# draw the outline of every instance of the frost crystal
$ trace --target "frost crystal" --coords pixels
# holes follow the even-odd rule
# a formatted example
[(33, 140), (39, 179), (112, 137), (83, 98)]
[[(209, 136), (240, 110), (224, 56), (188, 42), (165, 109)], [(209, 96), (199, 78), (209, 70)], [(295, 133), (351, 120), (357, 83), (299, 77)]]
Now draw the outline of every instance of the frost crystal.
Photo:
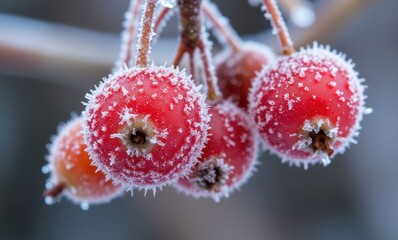
[(159, 0), (160, 5), (161, 5), (168, 8), (172, 8), (176, 6), (176, 0)]

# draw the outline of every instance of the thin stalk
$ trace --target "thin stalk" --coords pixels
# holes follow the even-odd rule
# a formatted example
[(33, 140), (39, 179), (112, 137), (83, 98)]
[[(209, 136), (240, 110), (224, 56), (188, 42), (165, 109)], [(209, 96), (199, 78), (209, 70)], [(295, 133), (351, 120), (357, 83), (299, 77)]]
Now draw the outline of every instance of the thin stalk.
[(280, 42), (282, 47), (283, 53), (285, 55), (290, 55), (295, 52), (295, 50), (293, 46), (293, 43), (290, 36), (285, 23), (281, 15), (281, 13), (275, 1), (276, 0), (263, 0), (264, 4), (265, 7), (268, 13), (266, 14), (266, 18), (270, 20), (273, 26), (274, 30), (278, 36)]
[(63, 183), (59, 183), (55, 185), (52, 188), (44, 190), (43, 195), (45, 197), (57, 198), (64, 190), (66, 187), (67, 186)]
[(169, 13), (171, 9), (166, 7), (163, 7), (162, 5), (162, 7), (159, 11), (156, 17), (156, 19), (154, 25), (154, 29), (153, 31), (157, 34), (162, 24), (166, 17)]
[(194, 57), (196, 49), (199, 49), (204, 69), (205, 81), (202, 83), (207, 86), (207, 95), (209, 100), (214, 101), (220, 99), (221, 95), (217, 83), (217, 79), (212, 62), (211, 63), (210, 45), (207, 41), (207, 35), (204, 31), (204, 27), (202, 25), (201, 16), (202, 0), (178, 0), (178, 5), (180, 12), (180, 34), (181, 38), (178, 50), (174, 61), (174, 65), (177, 66), (180, 62), (185, 53), (188, 53), (190, 62), (191, 74), (195, 75), (195, 61)]
[(214, 67), (211, 61), (210, 50), (206, 48), (208, 48), (210, 43), (206, 43), (207, 39), (202, 39), (199, 43), (198, 47), (200, 51), (202, 60), (203, 62), (206, 80), (207, 90), (207, 98), (212, 101), (214, 101), (218, 100), (222, 98), (222, 96), (217, 83), (218, 81), (214, 71)]
[(151, 42), (153, 35), (153, 22), (154, 14), (157, 2), (157, 0), (146, 0), (145, 2), (144, 9), (144, 13), (141, 19), (140, 27), (140, 31), (137, 50), (136, 62), (136, 66), (139, 67), (148, 67), (150, 48)]
[(226, 43), (231, 47), (233, 51), (240, 51), (242, 43), (242, 40), (231, 26), (226, 18), (222, 15), (218, 9), (215, 4), (210, 3), (209, 1), (205, 0), (202, 5), (202, 10), (204, 14), (212, 24), (217, 32), (221, 35), (220, 36), (224, 38)]
[(132, 0), (131, 3), (130, 10), (131, 14), (130, 18), (128, 22), (127, 36), (128, 36), (126, 43), (126, 50), (125, 57), (123, 62), (129, 67), (132, 67), (132, 63), (131, 63), (134, 44), (135, 40), (136, 24), (140, 11), (142, 4), (142, 0)]

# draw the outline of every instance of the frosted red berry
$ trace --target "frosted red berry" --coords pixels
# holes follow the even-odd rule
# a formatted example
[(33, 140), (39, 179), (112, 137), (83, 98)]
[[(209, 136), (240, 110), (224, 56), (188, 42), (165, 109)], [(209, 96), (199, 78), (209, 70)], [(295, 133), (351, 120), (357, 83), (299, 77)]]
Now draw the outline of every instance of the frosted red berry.
[(185, 73), (173, 68), (159, 67), (152, 66), (147, 68), (133, 68), (120, 71), (106, 79), (88, 98), (88, 102), (84, 113), (85, 119), (84, 130), (89, 152), (96, 165), (115, 181), (127, 184), (139, 188), (153, 188), (173, 181), (186, 174), (196, 162), (203, 147), (206, 139), (209, 118), (203, 96), (191, 80)]
[(226, 197), (233, 191), (241, 186), (251, 175), (256, 161), (258, 150), (257, 137), (251, 122), (246, 113), (231, 102), (223, 101), (212, 103), (209, 110), (211, 116), (209, 136), (208, 140), (199, 161), (192, 169), (192, 171), (188, 178), (182, 178), (174, 185), (179, 189), (189, 195), (197, 197), (210, 197), (217, 201), (222, 197)]
[(85, 150), (87, 146), (84, 142), (82, 131), (82, 117), (75, 117), (63, 126), (53, 141), (49, 149), (50, 152), (47, 158), (49, 162), (43, 169), (51, 174), (51, 176), (47, 184), (47, 188), (44, 194), (50, 202), (55, 198), (63, 194), (74, 202), (82, 204), (86, 204), (106, 202), (119, 195), (123, 189), (121, 185), (114, 185), (111, 180), (107, 180), (105, 175), (94, 166), (88, 154)]
[(346, 61), (344, 56), (335, 52), (326, 47), (319, 46), (315, 43), (312, 48), (302, 50), (287, 56), (280, 57), (278, 61), (270, 67), (263, 70), (256, 79), (250, 94), (250, 104), (249, 111), (256, 124), (265, 145), (273, 152), (280, 156), (283, 160), (295, 165), (306, 167), (310, 164), (320, 162), (326, 165), (330, 162), (329, 158), (338, 153), (342, 153), (348, 146), (350, 142), (355, 142), (354, 137), (358, 135), (359, 125), (364, 112), (364, 88), (354, 69), (351, 61)]
[(216, 72), (220, 89), (224, 98), (230, 99), (240, 107), (244, 109), (248, 109), (248, 94), (253, 80), (257, 73), (260, 72), (263, 66), (270, 64), (275, 60), (275, 55), (271, 49), (263, 45), (255, 43), (245, 43), (240, 46), (239, 50), (231, 49), (227, 49), (216, 56), (215, 60)]

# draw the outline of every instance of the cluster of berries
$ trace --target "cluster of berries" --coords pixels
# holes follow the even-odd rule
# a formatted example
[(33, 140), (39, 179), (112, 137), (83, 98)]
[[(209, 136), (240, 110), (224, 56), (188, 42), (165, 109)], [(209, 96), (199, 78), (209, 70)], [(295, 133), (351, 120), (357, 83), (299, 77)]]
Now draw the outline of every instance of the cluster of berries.
[[(63, 194), (84, 208), (93, 203), (105, 202), (119, 195), (124, 189), (155, 190), (169, 183), (189, 195), (200, 197), (210, 197), (217, 201), (241, 186), (252, 173), (256, 164), (260, 138), (264, 147), (291, 164), (307, 168), (308, 164), (322, 163), (326, 166), (334, 155), (343, 151), (358, 133), (360, 122), (364, 113), (364, 88), (350, 61), (346, 61), (343, 55), (315, 43), (312, 47), (295, 52), (286, 27), (274, 0), (264, 0), (264, 6), (282, 45), (283, 56), (276, 56), (271, 49), (261, 44), (243, 42), (231, 28), (214, 4), (204, 0), (177, 0), (180, 16), (180, 44), (172, 67), (150, 65), (148, 58), (152, 39), (175, 5), (173, 1), (159, 1), (161, 6), (156, 13), (158, 0), (132, 0), (126, 19), (122, 50), (115, 71), (88, 95), (85, 111), (60, 128), (49, 149), (48, 164), (43, 169), (51, 174), (44, 193), (46, 202), (50, 203)], [(227, 48), (212, 60), (211, 49), (202, 19), (202, 13)], [(189, 59), (190, 76), (178, 67), (186, 53)], [(138, 38), (135, 63), (131, 64), (136, 35)], [(140, 32), (136, 34), (138, 17), (141, 13)]]

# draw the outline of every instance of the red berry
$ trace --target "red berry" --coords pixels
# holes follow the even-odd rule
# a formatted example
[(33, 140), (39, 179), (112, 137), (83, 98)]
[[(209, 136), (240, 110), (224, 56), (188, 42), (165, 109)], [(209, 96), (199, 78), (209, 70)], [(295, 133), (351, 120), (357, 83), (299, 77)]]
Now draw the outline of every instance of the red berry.
[(338, 153), (342, 153), (348, 146), (350, 142), (355, 142), (354, 137), (358, 135), (359, 125), (364, 112), (364, 88), (359, 80), (351, 62), (345, 60), (344, 56), (333, 51), (326, 47), (318, 46), (316, 42), (311, 49), (304, 49), (291, 55), (279, 58), (278, 62), (270, 67), (263, 70), (256, 79), (250, 94), (250, 112), (267, 147), (273, 152), (281, 156), (283, 160), (299, 166), (303, 164), (305, 168), (310, 164), (321, 162), (326, 165), (330, 162), (329, 158)]
[(219, 86), (224, 98), (230, 99), (240, 107), (244, 109), (248, 109), (248, 95), (252, 82), (257, 73), (266, 65), (270, 64), (275, 60), (275, 56), (271, 49), (263, 45), (255, 43), (247, 43), (241, 44), (241, 48), (237, 51), (232, 49), (227, 49), (215, 58), (216, 71)]
[(199, 161), (194, 167), (188, 178), (182, 178), (174, 185), (179, 189), (188, 194), (197, 197), (211, 197), (217, 201), (222, 197), (226, 197), (234, 190), (240, 187), (251, 175), (255, 164), (258, 151), (257, 136), (253, 129), (252, 124), (246, 113), (235, 105), (228, 101), (221, 101), (211, 105), (209, 111), (211, 115), (209, 137)]
[(185, 73), (173, 68), (159, 67), (154, 67), (147, 68), (133, 68), (120, 71), (103, 82), (88, 98), (89, 100), (84, 115), (86, 119), (84, 125), (85, 137), (89, 152), (93, 159), (95, 164), (116, 182), (126, 183), (134, 187), (149, 189), (174, 181), (186, 174), (196, 162), (203, 147), (206, 138), (209, 118), (203, 96), (191, 80)]
[(112, 181), (108, 181), (103, 173), (97, 170), (96, 166), (92, 166), (92, 162), (87, 152), (85, 151), (86, 147), (82, 133), (82, 117), (75, 117), (62, 127), (50, 147), (50, 152), (48, 158), (49, 164), (42, 169), (51, 173), (51, 177), (47, 185), (47, 189), (43, 194), (48, 198), (45, 200), (51, 202), (53, 198), (63, 193), (74, 202), (83, 204), (98, 203), (105, 202), (119, 195), (122, 191), (122, 185), (113, 185)]

